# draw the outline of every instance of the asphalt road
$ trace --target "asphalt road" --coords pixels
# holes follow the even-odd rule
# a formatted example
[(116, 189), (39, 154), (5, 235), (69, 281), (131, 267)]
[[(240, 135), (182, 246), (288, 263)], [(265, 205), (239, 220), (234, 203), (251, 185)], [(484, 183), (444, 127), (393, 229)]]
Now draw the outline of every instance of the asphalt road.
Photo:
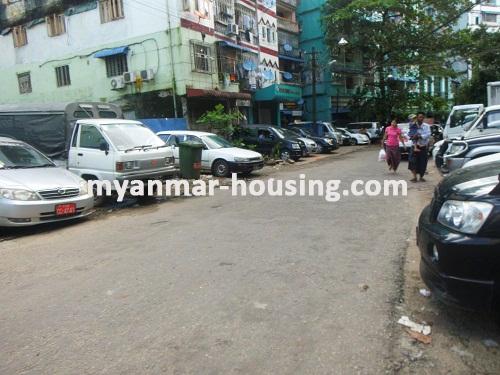
[[(0, 374), (368, 374), (385, 373), (393, 347), (394, 302), (400, 296), (402, 259), (414, 221), (414, 213), (407, 209), (409, 198), (367, 197), (347, 197), (336, 203), (328, 203), (321, 197), (280, 198), (267, 196), (235, 198), (220, 190), (213, 198), (181, 199), (157, 205), (118, 211), (104, 217), (0, 242)], [(314, 179), (342, 179), (345, 187), (354, 179), (382, 179), (390, 176), (376, 159), (377, 150), (369, 149), (298, 168), (281, 171), (273, 177), (297, 179), (300, 172)]]

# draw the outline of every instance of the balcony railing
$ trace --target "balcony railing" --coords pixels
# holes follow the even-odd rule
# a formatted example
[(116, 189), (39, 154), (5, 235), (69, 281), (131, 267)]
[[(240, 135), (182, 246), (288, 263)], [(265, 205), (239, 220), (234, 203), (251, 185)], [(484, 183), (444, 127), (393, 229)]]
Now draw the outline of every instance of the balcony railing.
[(290, 32), (295, 33), (299, 33), (299, 27), (298, 23), (292, 20), (280, 17), (277, 17), (278, 28)]

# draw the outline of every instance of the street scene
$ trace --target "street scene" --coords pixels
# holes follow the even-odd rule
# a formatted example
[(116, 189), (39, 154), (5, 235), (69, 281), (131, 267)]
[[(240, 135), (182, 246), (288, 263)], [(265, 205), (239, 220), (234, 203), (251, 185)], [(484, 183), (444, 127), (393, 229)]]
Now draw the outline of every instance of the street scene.
[(43, 1), (7, 0), (0, 2), (0, 250), (0, 374), (500, 374), (500, 13), (500, 1), (440, 0), (397, 2), (370, 0), (47, 0)]

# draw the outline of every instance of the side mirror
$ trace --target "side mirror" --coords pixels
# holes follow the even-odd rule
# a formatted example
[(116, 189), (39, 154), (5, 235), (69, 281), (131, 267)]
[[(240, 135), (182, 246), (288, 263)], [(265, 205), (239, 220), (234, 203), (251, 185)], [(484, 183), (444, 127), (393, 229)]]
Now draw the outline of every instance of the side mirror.
[(109, 151), (109, 144), (106, 142), (102, 142), (99, 147), (99, 150), (104, 151), (106, 154), (107, 155)]

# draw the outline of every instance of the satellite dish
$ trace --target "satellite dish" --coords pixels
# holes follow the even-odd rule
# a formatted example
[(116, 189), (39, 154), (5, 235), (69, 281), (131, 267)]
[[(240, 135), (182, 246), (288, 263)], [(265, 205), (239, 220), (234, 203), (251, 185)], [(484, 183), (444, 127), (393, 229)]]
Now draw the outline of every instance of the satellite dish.
[(289, 81), (293, 79), (293, 75), (291, 73), (287, 72), (283, 72), (282, 75), (285, 80)]
[(468, 71), (468, 65), (466, 62), (462, 61), (456, 61), (452, 63), (452, 68), (454, 72), (459, 73), (464, 73)]
[(265, 70), (263, 73), (263, 77), (267, 80), (273, 80), (274, 78), (274, 73), (270, 70)]
[(293, 48), (290, 44), (286, 43), (283, 46), (284, 51), (289, 52), (290, 52), (294, 49)]
[(252, 71), (256, 69), (256, 65), (254, 61), (250, 60), (247, 60), (243, 62), (243, 68), (247, 71)]

